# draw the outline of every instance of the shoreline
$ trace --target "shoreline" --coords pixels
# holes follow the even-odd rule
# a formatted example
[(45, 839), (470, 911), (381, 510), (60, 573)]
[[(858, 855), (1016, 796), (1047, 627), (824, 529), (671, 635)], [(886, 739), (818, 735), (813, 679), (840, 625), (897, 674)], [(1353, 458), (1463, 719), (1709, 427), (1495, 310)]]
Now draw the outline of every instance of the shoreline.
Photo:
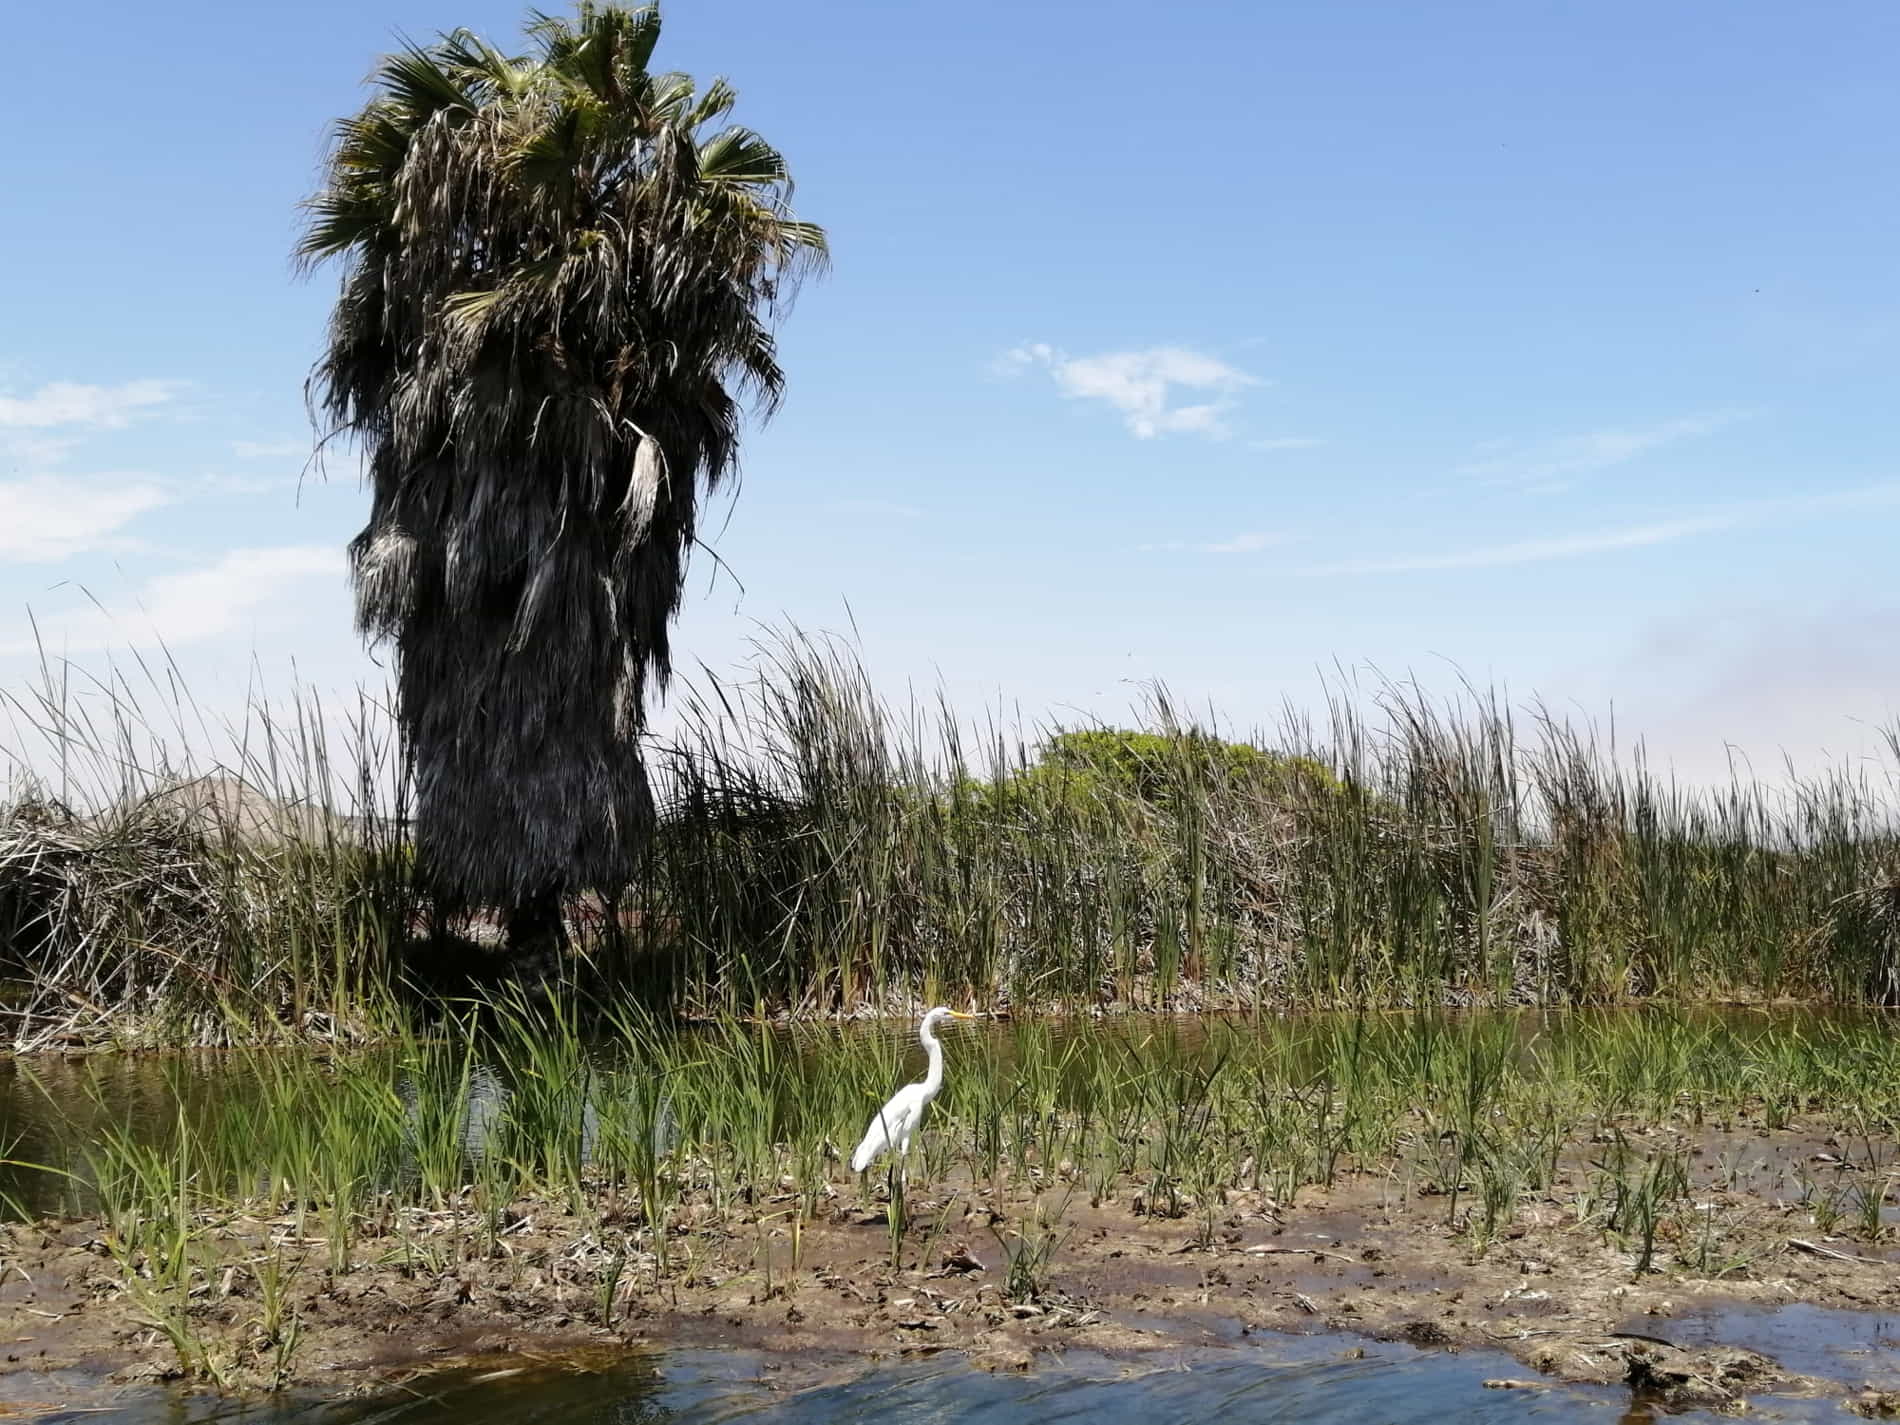
[[(1336, 1002), (1250, 998), (1238, 988), (1199, 985), (1156, 998), (1038, 1005), (995, 1004), (978, 1012), (984, 1022), (1000, 1025), (1026, 1021), (1053, 1026), (1141, 1020), (1230, 1023), (1261, 1019), (1284, 1023), (1344, 1017), (1399, 1020), (1424, 1013), (1451, 1019), (1467, 1016), (1572, 1017), (1666, 1014), (1681, 1017), (1790, 1013), (1842, 1019), (1891, 1018), (1900, 1023), (1900, 1005), (1797, 995), (1656, 996), (1597, 1002), (1459, 997), (1422, 1004), (1342, 999)], [(99, 1036), (77, 1036), (20, 1049), (7, 1042), (6, 1010), (0, 1007), (0, 1065), (23, 1065), (112, 1055), (145, 1058), (211, 1056), (286, 1049), (318, 1055), (371, 1051), (409, 1042), (457, 1038), (461, 1031), (449, 1020), (435, 1026), (442, 1032), (417, 1034), (411, 1024), (360, 1031), (341, 1029), (326, 1019), (324, 1029), (280, 1027), (263, 1037), (191, 1041), (126, 1030), (119, 1014), (105, 1011)], [(685, 1032), (734, 1026), (783, 1030), (911, 1032), (928, 1001), (915, 998), (829, 1010), (783, 1009), (760, 1015), (675, 1007), (660, 1015)], [(490, 1011), (504, 1015), (512, 1009), (498, 1002)], [(947, 996), (959, 1004), (974, 997)]]

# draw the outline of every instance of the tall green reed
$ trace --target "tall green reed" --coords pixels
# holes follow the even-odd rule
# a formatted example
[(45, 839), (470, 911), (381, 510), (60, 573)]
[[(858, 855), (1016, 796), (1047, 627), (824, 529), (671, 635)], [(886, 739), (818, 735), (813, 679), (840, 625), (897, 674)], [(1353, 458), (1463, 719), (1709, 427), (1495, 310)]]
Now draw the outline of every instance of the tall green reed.
[[(943, 999), (1041, 1008), (1490, 1006), (1798, 997), (1884, 1004), (1900, 998), (1900, 850), (1890, 778), (1873, 769), (1704, 788), (1675, 784), (1614, 739), (1477, 689), (1442, 703), (1405, 684), (1336, 696), (1319, 727), (1299, 714), (1240, 739), (1152, 688), (1131, 729), (965, 723), (942, 705), (888, 703), (848, 646), (793, 633), (764, 645), (752, 680), (703, 679), (676, 699), (674, 729), (647, 748), (660, 815), (633, 882), (576, 905), (577, 952), (554, 975), (606, 1002), (726, 1018), (916, 1007)], [(210, 735), (166, 668), (92, 682), (50, 661), (46, 687), (10, 698), (20, 774), (0, 824), (0, 974), (23, 986), (13, 1037), (24, 1048), (91, 1027), (159, 1042), (389, 1034), (426, 926), (477, 933), (420, 894), (405, 839), (403, 762), (374, 699), (344, 714), (305, 697), (285, 713), (261, 697), (243, 724)], [(504, 967), (466, 940), (435, 944), (473, 983)]]

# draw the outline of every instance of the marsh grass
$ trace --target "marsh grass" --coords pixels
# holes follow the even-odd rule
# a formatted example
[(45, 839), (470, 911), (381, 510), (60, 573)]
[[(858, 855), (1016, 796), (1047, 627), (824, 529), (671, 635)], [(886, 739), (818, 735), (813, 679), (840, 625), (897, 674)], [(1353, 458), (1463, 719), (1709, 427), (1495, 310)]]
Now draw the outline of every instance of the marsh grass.
[(1654, 1271), (1658, 1231), (1672, 1207), (1688, 1193), (1689, 1181), (1686, 1151), (1674, 1148), (1642, 1149), (1631, 1144), (1620, 1127), (1612, 1128), (1608, 1149), (1590, 1165), (1599, 1180), (1595, 1196), (1605, 1203), (1605, 1229), (1633, 1247), (1633, 1269), (1638, 1275)]
[(255, 1270), (262, 1306), (258, 1324), (264, 1343), (271, 1351), (271, 1361), (267, 1384), (271, 1391), (281, 1390), (290, 1379), (302, 1333), (302, 1316), (291, 1300), (301, 1268), (301, 1262), (285, 1268), (282, 1254), (272, 1254)]
[[(754, 1272), (768, 1297), (784, 1280), (770, 1239), (783, 1228), (796, 1272), (802, 1223), (851, 1202), (850, 1177), (835, 1153), (907, 1070), (909, 1028), (779, 1030), (729, 1018), (684, 1031), (662, 1016), (622, 1009), (610, 1033), (587, 1035), (572, 1007), (528, 999), (372, 1050), (316, 1056), (262, 1048), (223, 1058), (213, 1093), (181, 1063), (168, 1068), (170, 1114), (140, 1123), (103, 1114), (115, 1067), (102, 1061), (65, 1071), (92, 1078), (93, 1103), (68, 1083), (48, 1095), (73, 1110), (47, 1168), (77, 1176), (67, 1205), (98, 1215), (126, 1288), (194, 1376), (220, 1379), (240, 1364), (206, 1346), (199, 1305), (234, 1266), (256, 1279), (260, 1306), (247, 1368), (286, 1378), (298, 1347), (292, 1283), (319, 1266), (332, 1277), (373, 1262), (438, 1276), (466, 1258), (507, 1259), (506, 1236), (525, 1213), (553, 1213), (576, 1243), (559, 1268), (606, 1325), (636, 1282), (654, 1289), (701, 1270), (688, 1222), (756, 1239)], [(1129, 1032), (1087, 1021), (1016, 1020), (951, 1038), (946, 1089), (923, 1129), (931, 1218), (916, 1261), (925, 1265), (949, 1229), (951, 1204), (972, 1193), (1009, 1210), (997, 1227), (1010, 1294), (1026, 1299), (1046, 1290), (1079, 1197), (1185, 1218), (1189, 1239), (1212, 1244), (1227, 1192), (1260, 1182), (1281, 1202), (1348, 1177), (1371, 1176), (1397, 1192), (1444, 1195), (1446, 1230), (1482, 1247), (1508, 1230), (1527, 1198), (1550, 1198), (1564, 1170), (1575, 1224), (1627, 1249), (1635, 1273), (1679, 1263), (1713, 1274), (1737, 1265), (1716, 1216), (1693, 1201), (1756, 1169), (1735, 1156), (1691, 1160), (1684, 1143), (1698, 1125), (1759, 1118), (1771, 1087), (1789, 1115), (1816, 1115), (1859, 1148), (1831, 1182), (1813, 1182), (1809, 1207), (1833, 1229), (1878, 1237), (1888, 1178), (1881, 1147), (1900, 1127), (1900, 1040), (1883, 1017), (1711, 1015), (1655, 1009), (1541, 1016), (1485, 1013), (1218, 1018)], [(895, 1183), (887, 1218), (893, 1267), (911, 1247), (903, 1188)], [(247, 1239), (230, 1225), (241, 1219), (265, 1225)]]
[(1435, 704), (1408, 687), (1389, 687), (1372, 703), (1337, 699), (1322, 730), (1294, 718), (1240, 741), (1220, 737), (1154, 689), (1141, 721), (1149, 731), (993, 729), (972, 738), (941, 710), (887, 707), (846, 649), (797, 638), (769, 647), (756, 683), (701, 689), (656, 760), (666, 813), (641, 880), (638, 941), (665, 960), (677, 998), (707, 1011), (744, 1012), (758, 1003), (829, 1012), (888, 997), (998, 996), (1035, 1006), (1614, 1003), (1638, 999), (1801, 997), (1883, 1002), (1896, 982), (1894, 790), (1886, 768), (1770, 786), (1739, 778), (1726, 788), (1686, 789), (1537, 707), (1524, 717), (1490, 693)]

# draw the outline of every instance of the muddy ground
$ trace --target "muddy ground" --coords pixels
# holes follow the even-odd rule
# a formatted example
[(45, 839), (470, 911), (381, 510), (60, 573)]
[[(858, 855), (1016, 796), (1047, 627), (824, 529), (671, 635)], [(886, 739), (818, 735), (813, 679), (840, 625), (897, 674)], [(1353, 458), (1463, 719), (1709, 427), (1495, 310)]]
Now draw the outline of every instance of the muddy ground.
[[(1553, 1382), (1626, 1383), (1641, 1400), (1737, 1410), (1760, 1392), (1837, 1395), (1860, 1414), (1900, 1413), (1899, 1364), (1889, 1380), (1843, 1356), (1840, 1370), (1810, 1374), (1681, 1322), (1738, 1302), (1900, 1312), (1900, 1249), (1861, 1238), (1791, 1195), (1789, 1184), (1818, 1173), (1838, 1190), (1853, 1174), (1825, 1132), (1743, 1130), (1698, 1144), (1699, 1178), (1658, 1224), (1652, 1270), (1640, 1272), (1636, 1244), (1576, 1215), (1588, 1153), (1480, 1244), (1472, 1229), (1477, 1204), (1412, 1190), (1398, 1171), (1359, 1171), (1285, 1201), (1234, 1189), (1216, 1211), (1167, 1216), (1131, 1183), (1098, 1204), (1058, 1165), (1033, 1190), (912, 1181), (901, 1267), (893, 1270), (885, 1203), (856, 1183), (829, 1188), (816, 1216), (795, 1231), (792, 1192), (716, 1218), (706, 1203), (680, 1209), (663, 1266), (643, 1250), (637, 1218), (577, 1217), (558, 1204), (524, 1201), (510, 1206), (492, 1243), (474, 1211), (410, 1212), (353, 1242), (348, 1269), (333, 1270), (324, 1240), (299, 1237), (295, 1217), (235, 1214), (210, 1219), (182, 1324), (224, 1385), (307, 1384), (331, 1393), (379, 1389), (429, 1370), (495, 1358), (590, 1358), (625, 1345), (734, 1345), (792, 1354), (810, 1363), (956, 1350), (987, 1370), (1027, 1369), (1040, 1351), (1073, 1347), (1114, 1354), (1172, 1350), (1269, 1332), (1337, 1331), (1450, 1352), (1478, 1346), (1510, 1353), (1524, 1369), (1499, 1388), (1536, 1389)], [(17, 1377), (0, 1404), (30, 1381), (120, 1383), (176, 1378), (180, 1356), (95, 1223), (64, 1221), (0, 1229), (0, 1371)], [(272, 1327), (263, 1278), (248, 1265), (268, 1254), (299, 1264)], [(1039, 1268), (1011, 1279), (1007, 1248), (1022, 1250), (1022, 1235), (1057, 1242)], [(1030, 1225), (1062, 1204), (1051, 1236)]]

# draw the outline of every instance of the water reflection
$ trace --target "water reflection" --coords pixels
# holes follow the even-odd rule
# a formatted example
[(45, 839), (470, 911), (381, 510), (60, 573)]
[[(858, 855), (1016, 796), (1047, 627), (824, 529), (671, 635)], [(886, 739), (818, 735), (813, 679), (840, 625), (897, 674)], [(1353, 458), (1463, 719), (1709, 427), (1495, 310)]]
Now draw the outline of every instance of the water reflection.
[[(1884, 1311), (1853, 1311), (1795, 1303), (1772, 1306), (1737, 1304), (1687, 1311), (1661, 1324), (1669, 1339), (1685, 1347), (1734, 1346), (1760, 1353), (1799, 1373), (1869, 1385), (1890, 1391), (1900, 1387), (1900, 1315)], [(1658, 1322), (1643, 1323), (1650, 1330), (1658, 1330)]]
[[(449, 1108), (460, 1115), (460, 1140), (464, 1155), (478, 1162), (495, 1146), (510, 1094), (498, 1073), (486, 1064), (473, 1065), (460, 1095), (448, 1099)], [(436, 1096), (423, 1094), (416, 1078), (405, 1073), (397, 1081), (397, 1095), (403, 1107), (407, 1142), (412, 1150), (423, 1134), (425, 1104), (437, 1102)], [(585, 1105), (589, 1122), (582, 1129), (590, 1151), (593, 1139), (590, 1126), (598, 1120), (593, 1104)]]
[[(1564, 1388), (1498, 1391), (1482, 1382), (1515, 1372), (1503, 1356), (1422, 1354), (1401, 1346), (1372, 1346), (1356, 1359), (1338, 1338), (1313, 1338), (1259, 1347), (1190, 1352), (1132, 1361), (1074, 1356), (1023, 1375), (990, 1375), (950, 1358), (871, 1370), (838, 1361), (827, 1375), (810, 1361), (715, 1350), (633, 1355), (585, 1376), (542, 1369), (505, 1374), (465, 1372), (414, 1383), (408, 1392), (368, 1401), (235, 1403), (153, 1391), (101, 1412), (51, 1414), (44, 1419), (106, 1421), (119, 1425), (433, 1425), (566, 1425), (697, 1425), (741, 1421), (788, 1425), (846, 1425), (850, 1422), (1009, 1425), (1154, 1425), (1174, 1421), (1302, 1422), (1306, 1425), (1438, 1425), (1444, 1421), (1537, 1421), (1624, 1425), (1652, 1419), (1619, 1391)], [(1802, 1422), (1840, 1419), (1838, 1401), (1759, 1400), (1751, 1418)], [(1694, 1411), (1671, 1419), (1713, 1422), (1714, 1415)]]

